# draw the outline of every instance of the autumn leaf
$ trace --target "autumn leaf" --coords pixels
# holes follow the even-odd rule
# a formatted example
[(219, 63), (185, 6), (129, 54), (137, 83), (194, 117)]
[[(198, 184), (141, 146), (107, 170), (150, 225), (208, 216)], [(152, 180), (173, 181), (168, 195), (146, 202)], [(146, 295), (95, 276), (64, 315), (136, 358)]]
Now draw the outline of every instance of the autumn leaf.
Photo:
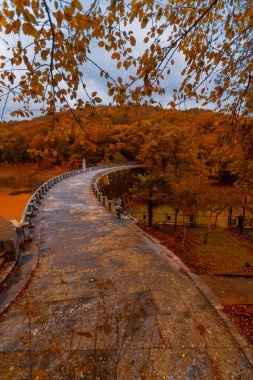
[[(196, 1), (187, 0), (182, 8), (182, 1), (176, 0), (172, 6), (167, 6), (154, 0), (144, 1), (140, 8), (140, 2), (132, 1), (99, 2), (91, 2), (84, 8), (82, 2), (75, 0), (69, 2), (45, 1), (43, 8), (38, 0), (32, 0), (30, 7), (25, 3), (12, 0), (8, 2), (3, 1), (0, 17), (0, 37), (5, 41), (5, 36), (15, 33), (14, 41), (7, 41), (8, 59), (0, 62), (1, 80), (5, 83), (9, 76), (9, 71), (24, 69), (28, 74), (24, 81), (10, 81), (8, 89), (1, 88), (1, 99), (6, 100), (17, 91), (19, 95), (14, 97), (13, 103), (20, 103), (24, 110), (15, 110), (17, 116), (25, 116), (31, 104), (35, 101), (49, 112), (57, 102), (64, 110), (68, 105), (68, 97), (63, 98), (61, 91), (54, 87), (64, 84), (76, 106), (89, 99), (82, 99), (79, 89), (85, 82), (86, 65), (93, 65), (106, 86), (109, 77), (116, 82), (118, 77), (123, 77), (122, 72), (129, 71), (129, 82), (123, 93), (114, 93), (115, 101), (121, 103), (127, 99), (138, 103), (144, 99), (151, 104), (165, 94), (167, 90), (165, 83), (172, 81), (169, 62), (177, 69), (185, 62), (179, 87), (172, 100), (176, 108), (189, 99), (204, 104), (214, 103), (217, 108), (232, 117), (246, 117), (252, 114), (253, 109), (252, 94), (252, 57), (249, 53), (252, 43), (252, 5), (250, 0), (245, 0), (242, 5), (240, 0), (233, 0), (233, 12), (228, 11), (227, 2), (211, 2), (198, 12), (192, 11), (200, 6)], [(115, 71), (108, 73), (102, 58), (93, 54), (95, 46), (103, 47), (107, 57), (117, 61)], [(136, 50), (138, 29), (146, 31), (141, 50)], [(34, 42), (26, 45), (20, 31)], [(61, 71), (61, 80), (54, 84), (52, 79)], [(181, 54), (180, 65), (176, 63)], [(204, 82), (207, 90), (202, 92)]]
[(72, 2), (75, 8), (79, 9), (77, 10), (82, 10), (82, 6), (81, 3), (77, 0), (72, 0)]
[(39, 32), (29, 23), (24, 23), (22, 27), (22, 29), (25, 35), (27, 35), (37, 38), (39, 36)]
[(134, 37), (131, 35), (130, 38), (130, 43), (133, 47), (134, 46), (136, 45), (136, 41)]
[(120, 58), (120, 54), (116, 52), (115, 51), (112, 55), (112, 59), (116, 59), (119, 60)]

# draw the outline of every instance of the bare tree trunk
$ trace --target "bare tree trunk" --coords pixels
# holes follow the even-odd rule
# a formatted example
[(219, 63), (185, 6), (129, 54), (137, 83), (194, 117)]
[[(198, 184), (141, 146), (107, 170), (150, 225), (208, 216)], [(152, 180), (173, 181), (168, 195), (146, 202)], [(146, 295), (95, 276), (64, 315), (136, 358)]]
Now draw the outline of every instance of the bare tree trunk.
[(148, 200), (148, 226), (151, 227), (152, 227), (153, 223), (153, 202), (152, 200)]
[(215, 228), (217, 225), (218, 218), (223, 211), (228, 207), (226, 205), (225, 207), (221, 209), (221, 210), (216, 213), (215, 218)]
[(175, 219), (174, 230), (176, 233), (177, 229), (177, 220), (178, 214), (178, 210), (176, 207), (175, 212)]
[(204, 238), (203, 243), (206, 244), (207, 244), (207, 240), (209, 235), (211, 231), (211, 217), (210, 215), (208, 226), (208, 230), (204, 236)]
[(182, 244), (183, 242), (183, 248), (182, 246), (183, 250), (185, 249), (185, 245), (186, 231), (186, 224), (185, 215), (183, 215), (184, 226), (183, 239)]

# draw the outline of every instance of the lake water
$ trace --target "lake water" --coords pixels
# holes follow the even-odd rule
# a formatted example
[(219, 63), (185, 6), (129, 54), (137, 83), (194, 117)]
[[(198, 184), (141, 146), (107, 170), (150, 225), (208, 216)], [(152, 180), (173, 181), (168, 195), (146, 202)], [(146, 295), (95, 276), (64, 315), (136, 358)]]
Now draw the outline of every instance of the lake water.
[(9, 219), (15, 219), (18, 221), (20, 221), (23, 211), (27, 202), (31, 196), (31, 194), (29, 194), (9, 195), (4, 192), (0, 192), (0, 217), (3, 217)]

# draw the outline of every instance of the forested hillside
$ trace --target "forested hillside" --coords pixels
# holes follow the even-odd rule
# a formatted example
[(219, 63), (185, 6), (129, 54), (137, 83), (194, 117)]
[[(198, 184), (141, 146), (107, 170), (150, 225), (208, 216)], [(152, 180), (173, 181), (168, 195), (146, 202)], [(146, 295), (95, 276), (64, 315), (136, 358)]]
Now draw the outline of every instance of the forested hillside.
[[(168, 110), (157, 107), (147, 106), (137, 107), (129, 106), (99, 106), (73, 112), (69, 111), (58, 113), (53, 119), (50, 115), (26, 121), (2, 123), (0, 130), (0, 162), (16, 163), (25, 162), (31, 162), (42, 168), (49, 168), (59, 164), (71, 167), (78, 167), (83, 157), (87, 159), (88, 164), (119, 162), (136, 159), (144, 162), (150, 171), (166, 173), (174, 178), (176, 182), (186, 174), (207, 174), (215, 177), (222, 176), (224, 180), (230, 181), (243, 175), (245, 169), (249, 170), (252, 165), (252, 148), (247, 131), (250, 127), (251, 119), (244, 123), (244, 136), (233, 131), (233, 127), (226, 118), (210, 110), (192, 109), (185, 111)], [(242, 131), (241, 125), (238, 130)]]

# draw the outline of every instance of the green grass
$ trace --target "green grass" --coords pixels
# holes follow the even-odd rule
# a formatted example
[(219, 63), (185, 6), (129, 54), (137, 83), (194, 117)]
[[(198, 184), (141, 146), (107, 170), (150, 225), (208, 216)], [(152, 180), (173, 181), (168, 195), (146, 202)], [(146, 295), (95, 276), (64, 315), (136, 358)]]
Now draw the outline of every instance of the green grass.
[(210, 273), (215, 274), (253, 274), (253, 243), (246, 240), (238, 234), (234, 232), (226, 231), (222, 229), (216, 229), (212, 230), (208, 237), (207, 244), (203, 243), (204, 236), (207, 230), (204, 228), (196, 228), (192, 229), (188, 229), (190, 244), (189, 252), (192, 260), (196, 261), (198, 263), (205, 263), (208, 267)]

